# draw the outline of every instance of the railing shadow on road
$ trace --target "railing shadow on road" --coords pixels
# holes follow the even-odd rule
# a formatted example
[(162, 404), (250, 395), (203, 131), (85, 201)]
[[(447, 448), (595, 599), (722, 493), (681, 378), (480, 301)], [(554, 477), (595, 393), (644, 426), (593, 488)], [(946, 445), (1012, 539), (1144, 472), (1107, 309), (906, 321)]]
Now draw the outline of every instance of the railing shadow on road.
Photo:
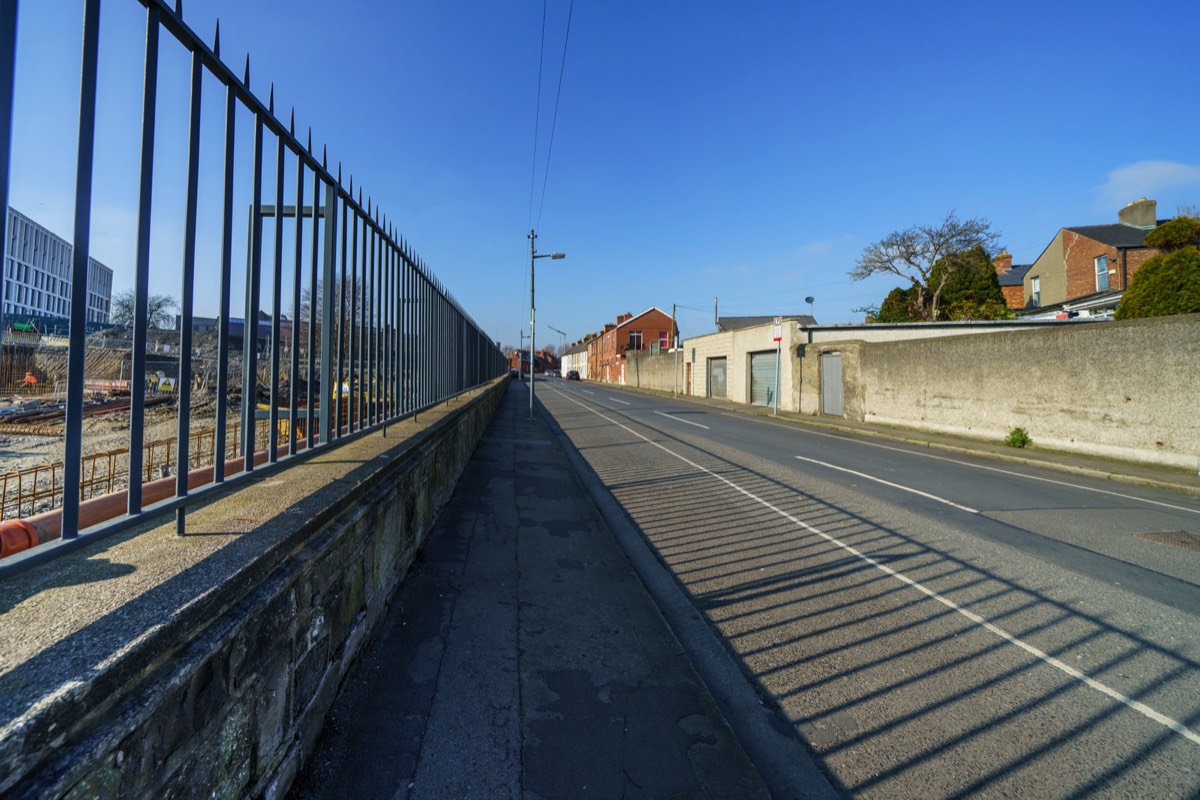
[[(600, 438), (612, 425), (585, 408), (555, 403), (553, 413), (576, 447), (727, 646), (762, 696), (773, 700), (842, 789), (854, 795), (959, 797), (997, 791), (1084, 798), (1098, 792), (1188, 794), (1200, 791), (1195, 769), (1196, 745), (1169, 727), (1086, 685), (1087, 678), (1112, 687), (1132, 703), (1174, 711), (1175, 721), (1194, 731), (1200, 719), (1200, 663), (1184, 651), (1153, 641), (1131, 624), (1089, 612), (1086, 588), (1072, 582), (1058, 587), (1043, 573), (1020, 582), (982, 555), (970, 555), (936, 516), (905, 512), (865, 512), (817, 496), (789, 483), (797, 473), (765, 463), (758, 470), (734, 464), (710, 444), (640, 426), (636, 417), (611, 408), (604, 411), (679, 458), (645, 442), (619, 448)], [(928, 541), (904, 532), (914, 525), (929, 525)], [(921, 591), (880, 568), (884, 567), (929, 590)], [(720, 496), (719, 508), (694, 498)], [(1082, 673), (1073, 675), (1048, 663), (1048, 659)], [(1028, 643), (1045, 658), (1012, 643)]]

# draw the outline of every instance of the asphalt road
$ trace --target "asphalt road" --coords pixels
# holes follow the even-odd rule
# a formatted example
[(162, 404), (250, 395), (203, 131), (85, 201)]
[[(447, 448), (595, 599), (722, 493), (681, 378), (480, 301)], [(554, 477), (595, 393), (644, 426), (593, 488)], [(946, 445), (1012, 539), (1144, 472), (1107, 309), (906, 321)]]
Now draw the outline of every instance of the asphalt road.
[(1200, 797), (1200, 553), (1151, 540), (1156, 534), (1200, 533), (1200, 498), (846, 435), (583, 383), (541, 381), (537, 397), (602, 485), (623, 508), (762, 699), (789, 721), (837, 788), (857, 797)]

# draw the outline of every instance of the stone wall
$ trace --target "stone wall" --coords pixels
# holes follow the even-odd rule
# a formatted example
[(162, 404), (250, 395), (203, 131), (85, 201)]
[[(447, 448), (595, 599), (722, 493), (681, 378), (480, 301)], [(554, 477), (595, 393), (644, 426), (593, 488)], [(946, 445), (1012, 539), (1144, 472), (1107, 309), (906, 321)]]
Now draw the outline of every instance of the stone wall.
[(311, 458), (188, 512), (188, 537), (173, 535), (174, 522), (101, 542), (7, 580), (0, 610), (0, 794), (6, 797), (283, 797), (312, 746), (345, 675), (373, 631), (471, 455), (509, 382), (504, 380), (415, 419), (314, 454)]

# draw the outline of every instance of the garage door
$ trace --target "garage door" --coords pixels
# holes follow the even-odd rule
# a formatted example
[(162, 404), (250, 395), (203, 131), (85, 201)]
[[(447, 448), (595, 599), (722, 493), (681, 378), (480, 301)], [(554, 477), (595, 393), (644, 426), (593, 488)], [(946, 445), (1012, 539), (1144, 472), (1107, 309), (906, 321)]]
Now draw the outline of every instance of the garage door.
[(727, 393), (726, 390), (726, 376), (727, 372), (726, 367), (727, 362), (726, 358), (710, 358), (708, 361), (708, 397), (713, 398), (725, 398)]
[(751, 401), (752, 405), (773, 406), (775, 401), (776, 383), (776, 351), (751, 353)]

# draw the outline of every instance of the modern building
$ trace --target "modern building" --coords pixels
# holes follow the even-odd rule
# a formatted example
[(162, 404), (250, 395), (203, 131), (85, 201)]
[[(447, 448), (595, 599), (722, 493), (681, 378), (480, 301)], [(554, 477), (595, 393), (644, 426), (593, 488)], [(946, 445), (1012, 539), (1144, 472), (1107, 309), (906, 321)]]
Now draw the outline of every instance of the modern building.
[[(3, 306), (5, 319), (39, 318), (68, 319), (70, 314), (73, 245), (10, 206), (7, 213), (7, 239), (4, 262)], [(86, 322), (103, 324), (109, 322), (112, 294), (112, 270), (94, 258), (88, 257)]]

